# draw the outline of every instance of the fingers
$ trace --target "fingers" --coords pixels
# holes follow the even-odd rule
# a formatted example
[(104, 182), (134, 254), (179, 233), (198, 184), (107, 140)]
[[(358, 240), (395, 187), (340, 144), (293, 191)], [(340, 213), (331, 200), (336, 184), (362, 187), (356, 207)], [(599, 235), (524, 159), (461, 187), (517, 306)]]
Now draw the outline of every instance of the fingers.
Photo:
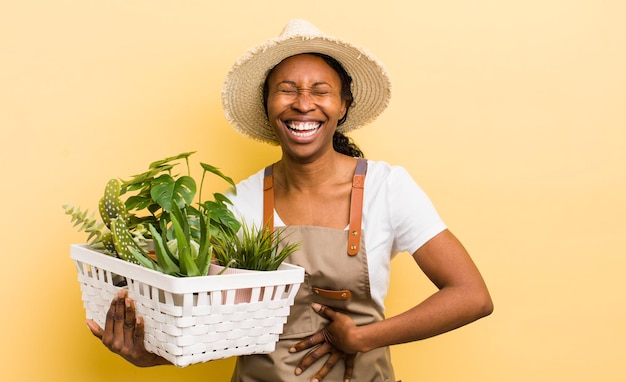
[(114, 327), (116, 306), (119, 294), (119, 292), (112, 300), (108, 311), (107, 311), (102, 339), (102, 342), (110, 349), (113, 342), (114, 334)]
[(118, 352), (123, 349), (124, 345), (124, 335), (123, 337), (125, 321), (126, 305), (126, 291), (122, 292), (118, 293), (112, 304), (113, 314), (113, 336), (111, 346)]
[(101, 339), (104, 345), (111, 350), (117, 352), (122, 348), (124, 340), (123, 334), (126, 309), (127, 290), (121, 290), (113, 299), (106, 315), (105, 327)]
[(90, 319), (86, 321), (86, 323), (88, 327), (94, 336), (100, 339), (102, 339), (104, 331), (96, 322)]
[(328, 319), (332, 321), (334, 320), (337, 314), (338, 313), (324, 305), (322, 305), (318, 303), (314, 303), (311, 305), (314, 311), (321, 316)]
[(312, 335), (297, 343), (289, 349), (289, 352), (292, 353), (300, 351), (311, 348), (325, 341), (325, 337), (324, 330), (316, 333)]
[(333, 351), (333, 346), (327, 343), (323, 343), (322, 345), (311, 351), (303, 357), (297, 366), (295, 370), (295, 374), (299, 375), (319, 359), (323, 356)]
[(347, 382), (351, 380), (353, 372), (356, 354), (346, 354), (345, 357), (345, 365), (344, 378), (344, 382)]
[(142, 318), (137, 316), (135, 324), (134, 337), (134, 342), (139, 345), (143, 346), (144, 342), (144, 322)]
[(142, 317), (137, 317), (134, 302), (129, 298), (126, 290), (122, 290), (113, 298), (106, 316), (105, 327), (103, 330), (94, 320), (87, 320), (87, 325), (94, 335), (102, 340), (102, 343), (110, 350), (137, 366), (153, 366), (171, 363), (160, 356), (147, 351), (144, 344), (145, 325)]
[[(296, 352), (311, 348), (327, 340), (328, 334), (325, 329), (321, 331), (314, 334), (297, 343), (288, 350), (292, 353)], [(331, 309), (323, 305), (317, 303), (313, 303), (312, 308), (319, 314), (327, 319), (332, 320), (337, 317), (337, 313)]]
[[(332, 351), (330, 356), (320, 370), (314, 375), (314, 380), (321, 381), (330, 371), (342, 357), (342, 353), (338, 351)], [(345, 372), (344, 374), (344, 380), (345, 378)]]
[(128, 346), (130, 344), (134, 344), (135, 340), (136, 322), (136, 318), (135, 314), (134, 305), (130, 299), (126, 298), (124, 300), (124, 306), (125, 312), (124, 317), (123, 332), (124, 344)]

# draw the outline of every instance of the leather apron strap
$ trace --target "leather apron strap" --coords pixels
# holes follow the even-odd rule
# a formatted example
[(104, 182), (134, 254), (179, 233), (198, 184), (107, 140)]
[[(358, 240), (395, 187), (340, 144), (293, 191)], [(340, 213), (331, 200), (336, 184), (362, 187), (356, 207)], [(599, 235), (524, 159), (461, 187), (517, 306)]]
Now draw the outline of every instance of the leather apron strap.
[(358, 254), (360, 247), (362, 212), (364, 186), (367, 167), (367, 159), (359, 158), (353, 178), (351, 201), (349, 226), (348, 245), (347, 253), (351, 256)]
[(273, 164), (265, 168), (264, 176), (263, 193), (263, 223), (265, 228), (272, 232), (274, 231), (274, 202), (273, 179)]
[[(367, 172), (367, 160), (363, 158), (358, 158), (357, 164), (353, 178), (350, 209), (349, 228), (348, 243), (347, 254), (354, 257), (359, 252), (360, 248), (362, 215), (363, 196), (366, 170)], [(272, 231), (274, 230), (274, 202), (273, 179), (273, 164), (266, 167), (264, 172), (263, 195), (263, 221), (264, 227)]]

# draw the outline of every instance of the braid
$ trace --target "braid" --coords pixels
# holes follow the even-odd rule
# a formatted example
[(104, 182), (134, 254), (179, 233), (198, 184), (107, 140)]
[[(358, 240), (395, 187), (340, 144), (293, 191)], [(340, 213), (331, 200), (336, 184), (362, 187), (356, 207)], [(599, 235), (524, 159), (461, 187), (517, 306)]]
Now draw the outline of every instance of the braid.
[(335, 131), (333, 138), (333, 146), (334, 150), (338, 152), (352, 157), (363, 158), (364, 155), (360, 148), (348, 137), (339, 131)]

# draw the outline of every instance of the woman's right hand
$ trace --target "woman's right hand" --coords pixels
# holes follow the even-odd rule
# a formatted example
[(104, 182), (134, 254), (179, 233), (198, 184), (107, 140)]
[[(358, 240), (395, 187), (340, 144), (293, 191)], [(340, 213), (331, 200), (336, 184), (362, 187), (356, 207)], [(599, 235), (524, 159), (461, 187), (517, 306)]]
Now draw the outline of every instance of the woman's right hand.
[(127, 295), (127, 290), (121, 290), (114, 298), (108, 311), (106, 317), (105, 327), (103, 330), (94, 320), (87, 320), (87, 324), (93, 335), (100, 339), (107, 348), (137, 366), (142, 367), (170, 364), (171, 363), (156, 354), (148, 352), (144, 346), (144, 323), (142, 317), (135, 317), (135, 309), (134, 302)]

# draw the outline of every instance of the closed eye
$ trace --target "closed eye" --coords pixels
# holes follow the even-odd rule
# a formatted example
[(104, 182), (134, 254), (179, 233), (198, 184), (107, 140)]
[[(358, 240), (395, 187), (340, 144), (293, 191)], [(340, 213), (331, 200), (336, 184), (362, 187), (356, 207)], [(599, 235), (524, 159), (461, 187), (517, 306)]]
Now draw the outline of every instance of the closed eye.
[(318, 95), (320, 96), (329, 94), (331, 92), (324, 90), (314, 90), (310, 92), (314, 95)]

